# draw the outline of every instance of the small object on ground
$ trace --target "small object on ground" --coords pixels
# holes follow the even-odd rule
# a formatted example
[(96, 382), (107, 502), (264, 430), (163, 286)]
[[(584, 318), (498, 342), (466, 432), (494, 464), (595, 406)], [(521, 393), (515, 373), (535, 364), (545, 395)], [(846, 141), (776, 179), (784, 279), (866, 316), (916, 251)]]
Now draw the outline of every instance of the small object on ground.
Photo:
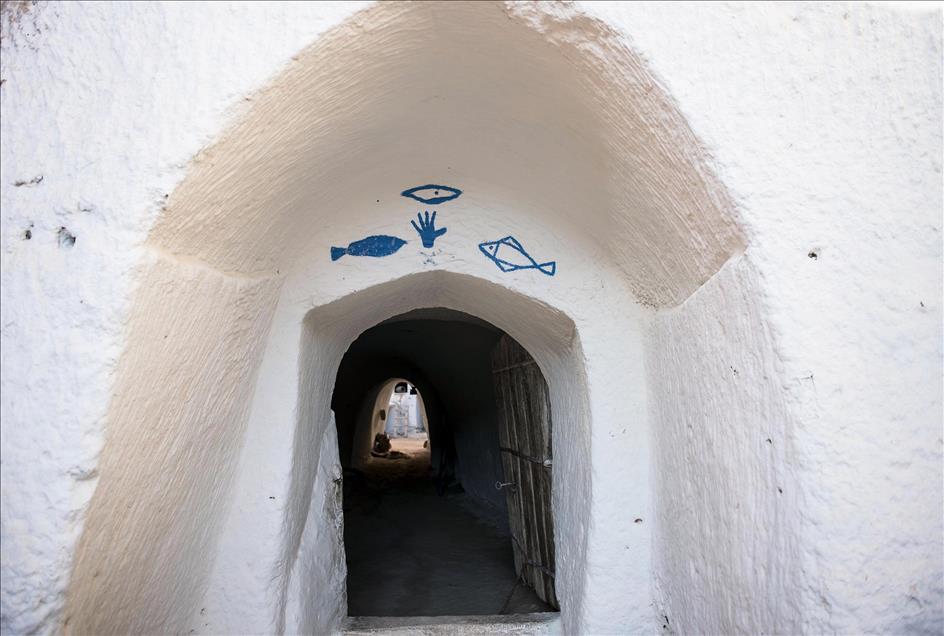
[(423, 447), (424, 448), (428, 448), (429, 446), (429, 440), (427, 439), (428, 440), (424, 440)]
[(371, 452), (371, 454), (385, 454), (390, 451), (391, 446), (389, 438), (386, 434), (381, 432), (376, 434), (374, 440)]
[(389, 452), (386, 456), (387, 458), (392, 460), (409, 458), (411, 455), (398, 451), (394, 450)]

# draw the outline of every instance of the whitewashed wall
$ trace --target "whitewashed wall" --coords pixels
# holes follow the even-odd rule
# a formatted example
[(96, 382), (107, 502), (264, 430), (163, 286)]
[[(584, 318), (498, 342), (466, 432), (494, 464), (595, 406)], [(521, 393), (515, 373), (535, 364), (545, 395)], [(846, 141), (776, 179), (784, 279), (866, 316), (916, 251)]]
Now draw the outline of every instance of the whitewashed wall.
[[(192, 157), (237, 118), (245, 97), (278, 71), (297, 51), (358, 7), (348, 3), (203, 5), (128, 3), (43, 3), (24, 10), (4, 2), (0, 100), (0, 180), (2, 291), (2, 415), (2, 628), (4, 632), (53, 631), (60, 622), (75, 548), (87, 506), (97, 483), (97, 466), (117, 361), (122, 351), (136, 265), (142, 257), (142, 244), (167, 195), (184, 176)], [(58, 228), (65, 227), (77, 238), (72, 250), (58, 245)], [(249, 38), (258, 24), (268, 24), (278, 38)], [(43, 178), (38, 186), (15, 186), (15, 182)]]
[[(792, 415), (782, 452), (799, 475), (794, 490), (784, 487), (784, 496), (798, 497), (799, 541), (788, 553), (806, 576), (797, 607), (784, 607), (806, 632), (941, 632), (942, 620), (941, 224), (941, 15), (939, 7), (858, 6), (809, 4), (719, 11), (691, 5), (652, 8), (625, 5), (608, 17), (628, 31), (663, 79), (696, 132), (711, 148), (725, 184), (737, 195), (742, 225), (750, 236), (749, 256), (758, 270), (765, 308), (762, 319), (774, 343), (783, 399)], [(685, 612), (680, 631), (697, 630), (698, 615)], [(716, 293), (716, 311), (744, 304)], [(765, 529), (780, 521), (764, 513), (751, 521)], [(668, 543), (655, 553), (670, 554), (679, 546)], [(693, 315), (692, 328), (708, 333)], [(728, 352), (729, 364), (737, 368), (738, 358)]]
[[(563, 546), (564, 626), (571, 631), (937, 631), (942, 630), (941, 395), (941, 12), (900, 11), (891, 6), (577, 3), (576, 8), (526, 5), (373, 9), (344, 30), (347, 58), (317, 39), (361, 8), (353, 4), (62, 4), (4, 8), (0, 135), (2, 230), (2, 626), (5, 633), (65, 629), (316, 630), (334, 626), (343, 612), (343, 561), (331, 533), (333, 425), (306, 428), (294, 412), (305, 317), (360, 290), (359, 319), (332, 331), (313, 363), (329, 368), (360, 329), (397, 311), (433, 303), (483, 314), (550, 361), (558, 313), (578, 333), (582, 359), (544, 374), (586, 378), (586, 433), (554, 431), (577, 446), (560, 470), (575, 479), (554, 498), (569, 544)], [(452, 178), (468, 195), (440, 208), (448, 231), (432, 264), (411, 250), (369, 266), (325, 259), (327, 248), (367, 233), (407, 233), (412, 207), (396, 193), (435, 177)], [(559, 261), (555, 278), (491, 271), (475, 244), (513, 232), (539, 257)], [(545, 335), (523, 336), (537, 305), (549, 307)], [(66, 613), (66, 593), (82, 528), (86, 532)], [(102, 599), (126, 603), (124, 611), (89, 612)], [(546, 87), (516, 99), (532, 75)], [(164, 377), (149, 401), (132, 393)]]

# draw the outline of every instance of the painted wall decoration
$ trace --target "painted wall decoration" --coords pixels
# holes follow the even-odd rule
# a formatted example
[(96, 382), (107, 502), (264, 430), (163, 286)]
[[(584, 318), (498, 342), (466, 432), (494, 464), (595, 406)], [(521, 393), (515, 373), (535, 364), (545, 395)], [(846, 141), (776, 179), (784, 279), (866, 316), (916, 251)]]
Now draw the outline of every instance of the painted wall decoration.
[(345, 248), (339, 247), (331, 247), (330, 252), (332, 261), (336, 261), (346, 254), (353, 256), (386, 257), (396, 252), (408, 241), (393, 236), (385, 235), (373, 235), (353, 242)]
[(458, 198), (462, 194), (461, 190), (447, 186), (428, 184), (408, 189), (402, 192), (401, 195), (415, 200), (428, 205), (435, 205)]
[(413, 227), (421, 237), (423, 247), (428, 248), (432, 248), (436, 238), (446, 233), (447, 229), (443, 228), (436, 230), (435, 227), (436, 211), (433, 211), (431, 218), (429, 211), (425, 211), (425, 218), (423, 214), (417, 214), (417, 221), (410, 221)]
[(554, 276), (556, 272), (556, 261), (539, 263), (527, 253), (519, 241), (510, 235), (498, 240), (479, 244), (480, 251), (497, 265), (501, 271), (506, 272), (527, 269), (535, 269), (549, 276)]
[[(478, 245), (481, 252), (494, 263), (503, 272), (530, 269), (535, 269), (548, 276), (554, 276), (556, 272), (556, 261), (539, 263), (529, 254), (515, 237), (507, 236), (499, 240), (483, 242)], [(356, 256), (383, 257), (396, 253), (407, 241), (398, 237), (386, 235), (372, 235), (351, 243), (346, 247), (330, 247), (331, 260), (336, 261), (345, 255)], [(429, 184), (404, 190), (401, 195), (428, 205), (437, 205), (457, 198), (463, 193), (459, 189), (447, 186)], [(446, 227), (435, 227), (437, 211), (433, 210), (431, 215), (429, 210), (417, 214), (416, 220), (411, 219), (410, 223), (421, 239), (424, 248), (433, 249), (436, 239), (448, 232)], [(437, 252), (421, 252), (426, 265), (436, 265), (434, 257)]]

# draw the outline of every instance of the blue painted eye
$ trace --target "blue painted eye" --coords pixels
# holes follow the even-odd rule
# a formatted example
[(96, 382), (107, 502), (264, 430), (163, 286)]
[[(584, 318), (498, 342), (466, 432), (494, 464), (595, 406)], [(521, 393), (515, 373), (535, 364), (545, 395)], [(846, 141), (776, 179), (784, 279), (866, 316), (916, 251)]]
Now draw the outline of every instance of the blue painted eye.
[(458, 189), (446, 186), (430, 184), (408, 189), (402, 192), (401, 195), (429, 205), (434, 205), (458, 198), (462, 192)]

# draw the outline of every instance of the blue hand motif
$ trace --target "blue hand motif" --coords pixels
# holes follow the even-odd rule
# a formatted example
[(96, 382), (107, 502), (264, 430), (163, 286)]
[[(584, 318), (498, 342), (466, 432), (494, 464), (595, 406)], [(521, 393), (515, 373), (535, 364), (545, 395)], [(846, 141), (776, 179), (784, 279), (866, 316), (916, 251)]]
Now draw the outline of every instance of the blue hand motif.
[(421, 237), (424, 248), (432, 248), (436, 239), (448, 230), (444, 228), (436, 230), (434, 226), (437, 212), (434, 211), (431, 218), (428, 211), (425, 211), (425, 217), (421, 214), (416, 215), (419, 222), (411, 220), (411, 224)]

